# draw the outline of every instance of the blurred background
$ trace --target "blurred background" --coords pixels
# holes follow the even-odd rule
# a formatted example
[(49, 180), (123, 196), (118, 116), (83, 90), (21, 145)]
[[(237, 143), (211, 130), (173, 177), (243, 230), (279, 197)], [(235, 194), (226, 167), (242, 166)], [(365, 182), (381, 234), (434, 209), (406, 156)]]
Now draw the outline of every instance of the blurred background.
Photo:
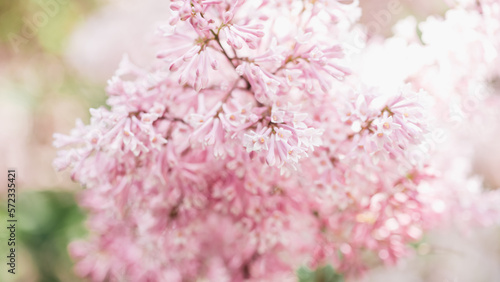
[[(156, 25), (167, 21), (169, 12), (169, 1), (153, 0), (142, 1), (136, 0), (26, 0), (22, 1), (0, 0), (0, 160), (0, 171), (5, 172), (12, 168), (17, 170), (17, 188), (16, 215), (19, 220), (17, 231), (17, 273), (14, 280), (8, 275), (3, 258), (0, 281), (80, 281), (72, 272), (72, 263), (66, 250), (69, 241), (85, 236), (85, 213), (75, 204), (80, 188), (64, 173), (56, 173), (51, 164), (56, 152), (52, 145), (53, 132), (69, 133), (78, 117), (87, 123), (89, 116), (88, 109), (105, 104), (105, 85), (125, 52), (136, 64), (146, 66), (154, 59), (155, 51), (151, 44)], [(438, 230), (429, 234), (422, 243), (415, 247), (415, 256), (390, 269), (382, 268), (371, 271), (364, 281), (488, 281), (478, 276), (470, 280), (465, 267), (481, 267), (485, 278), (496, 273), (499, 278), (500, 246), (498, 229), (493, 228), (462, 237), (453, 230)], [(391, 36), (391, 26), (399, 19), (413, 14), (419, 21), (432, 14), (443, 14), (447, 6), (440, 1), (406, 1), (401, 2), (403, 11), (389, 19), (381, 19), (377, 12), (386, 8), (387, 1), (361, 1), (363, 12), (362, 21), (367, 24), (377, 22), (377, 28), (371, 31), (384, 36)], [(331, 268), (320, 269), (316, 273), (304, 268), (298, 271), (299, 281), (341, 281)], [(6, 216), (6, 189), (0, 189), (0, 215), (4, 223)], [(7, 253), (6, 239), (8, 235), (2, 227), (0, 253)]]

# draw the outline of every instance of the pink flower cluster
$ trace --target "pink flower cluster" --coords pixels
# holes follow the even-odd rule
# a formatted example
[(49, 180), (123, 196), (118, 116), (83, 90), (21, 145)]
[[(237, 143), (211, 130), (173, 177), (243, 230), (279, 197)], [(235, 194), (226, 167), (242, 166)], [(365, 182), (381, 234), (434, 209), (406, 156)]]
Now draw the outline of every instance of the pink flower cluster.
[(406, 243), (419, 240), (424, 230), (434, 224), (438, 210), (427, 207), (433, 201), (421, 191), (437, 177), (431, 168), (430, 154), (421, 154), (419, 147), (429, 139), (427, 93), (401, 81), (390, 92), (368, 84), (355, 71), (347, 69), (342, 44), (336, 38), (348, 32), (359, 12), (356, 1), (348, 5), (340, 1), (276, 1), (172, 0), (170, 25), (160, 28), (163, 44), (158, 65), (146, 71), (125, 59), (108, 85), (108, 108), (92, 109), (89, 126), (79, 122), (70, 135), (55, 134), (55, 146), (61, 148), (55, 163), (57, 169), (71, 168), (73, 178), (85, 187), (79, 203), (89, 211), (88, 225), (92, 235), (85, 241), (72, 242), (69, 250), (76, 261), (76, 273), (96, 281), (295, 281), (295, 270), (302, 265), (313, 267), (330, 264), (341, 274), (358, 275), (367, 268), (380, 263), (392, 264), (410, 251)]

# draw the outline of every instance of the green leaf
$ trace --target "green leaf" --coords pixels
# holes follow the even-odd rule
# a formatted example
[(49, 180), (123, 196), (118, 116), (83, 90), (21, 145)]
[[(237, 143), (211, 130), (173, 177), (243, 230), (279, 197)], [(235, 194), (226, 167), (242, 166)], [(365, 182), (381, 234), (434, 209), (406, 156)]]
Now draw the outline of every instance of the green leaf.
[(343, 282), (344, 280), (343, 276), (335, 271), (332, 266), (328, 265), (326, 266), (320, 267), (315, 270), (314, 271), (306, 267), (302, 267), (297, 270), (297, 274), (299, 282)]

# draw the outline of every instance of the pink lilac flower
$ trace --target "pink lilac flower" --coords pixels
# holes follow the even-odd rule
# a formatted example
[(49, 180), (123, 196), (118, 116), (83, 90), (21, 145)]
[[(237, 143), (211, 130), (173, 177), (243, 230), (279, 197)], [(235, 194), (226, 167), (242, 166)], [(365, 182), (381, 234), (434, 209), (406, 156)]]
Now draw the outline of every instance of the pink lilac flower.
[[(266, 1), (172, 0), (171, 27), (162, 27), (162, 44), (158, 64), (143, 70), (125, 59), (108, 85), (108, 108), (92, 109), (89, 125), (79, 121), (69, 135), (55, 134), (54, 146), (61, 148), (54, 163), (57, 169), (70, 169), (74, 180), (87, 188), (81, 193), (80, 204), (88, 210), (89, 239), (71, 243), (70, 252), (76, 262), (76, 273), (93, 281), (295, 281), (295, 270), (303, 264), (313, 268), (330, 263), (336, 271), (350, 277), (361, 275), (366, 269), (381, 264), (393, 264), (411, 252), (408, 243), (420, 240), (425, 231), (460, 211), (490, 223), (497, 220), (493, 199), (484, 210), (477, 204), (485, 198), (478, 192), (464, 204), (477, 182), (469, 182), (464, 190), (454, 177), (457, 172), (467, 179), (465, 168), (447, 169), (442, 163), (449, 155), (435, 153), (433, 129), (441, 106), (432, 108), (426, 101), (440, 101), (439, 95), (452, 96), (457, 93), (436, 91), (439, 87), (429, 82), (435, 66), (450, 66), (449, 58), (431, 57), (418, 67), (404, 72), (407, 76), (369, 84), (360, 68), (344, 58), (342, 34), (349, 34), (354, 20), (360, 16), (356, 1), (348, 5), (340, 1)], [(463, 75), (469, 62), (461, 60), (459, 76), (444, 78), (465, 85), (495, 74), (495, 66), (475, 66), (481, 71), (469, 79)], [(443, 43), (424, 27), (423, 40), (429, 45), (416, 47), (421, 55)], [(358, 56), (369, 62), (379, 44), (365, 37), (367, 51)], [(481, 38), (490, 38), (491, 34), (474, 25)], [(474, 21), (484, 19), (481, 13), (469, 9)], [(280, 21), (297, 23), (293, 28), (284, 28)], [(448, 90), (461, 87), (451, 84)], [(392, 54), (382, 53), (390, 60)]]

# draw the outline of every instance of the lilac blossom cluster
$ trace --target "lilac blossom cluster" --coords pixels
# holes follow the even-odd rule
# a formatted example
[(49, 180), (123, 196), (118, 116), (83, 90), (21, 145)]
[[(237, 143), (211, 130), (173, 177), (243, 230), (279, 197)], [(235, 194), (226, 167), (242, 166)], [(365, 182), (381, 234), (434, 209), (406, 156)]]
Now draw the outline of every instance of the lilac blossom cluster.
[(60, 170), (70, 169), (72, 178), (86, 188), (81, 195), (80, 204), (89, 211), (88, 226), (92, 233), (87, 240), (73, 242), (70, 247), (78, 275), (97, 281), (295, 281), (294, 271), (303, 264), (312, 267), (330, 264), (341, 274), (358, 275), (368, 268), (381, 263), (392, 264), (411, 251), (407, 244), (421, 239), (423, 232), (441, 219), (443, 211), (436, 201), (443, 193), (428, 190), (429, 185), (447, 187), (436, 172), (431, 153), (421, 154), (419, 148), (429, 140), (430, 101), (435, 95), (418, 88), (434, 88), (416, 79), (402, 79), (385, 88), (367, 83), (360, 71), (345, 55), (342, 41), (359, 16), (357, 2), (317, 0), (313, 1), (172, 0), (170, 24), (159, 29), (163, 46), (157, 55), (159, 64), (144, 70), (125, 58), (107, 88), (109, 106), (92, 110), (88, 126), (79, 121), (70, 135), (56, 134), (54, 143), (60, 150), (54, 165)]

